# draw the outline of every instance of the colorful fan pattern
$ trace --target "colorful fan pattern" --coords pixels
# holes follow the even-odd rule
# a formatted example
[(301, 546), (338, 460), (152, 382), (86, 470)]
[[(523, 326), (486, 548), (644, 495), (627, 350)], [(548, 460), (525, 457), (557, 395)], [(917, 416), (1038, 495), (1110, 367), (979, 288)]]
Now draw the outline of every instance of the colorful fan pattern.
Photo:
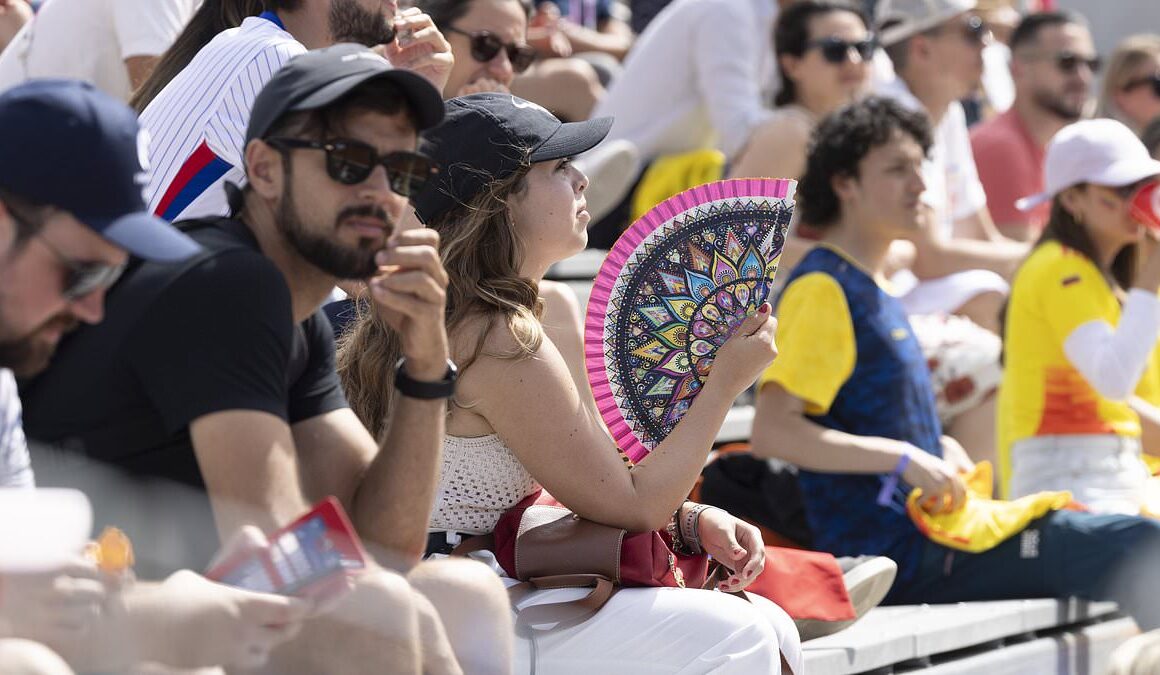
[(688, 190), (656, 206), (623, 234), (604, 262), (595, 280), (587, 311), (585, 345), (589, 379), (604, 421), (621, 448), (634, 463), (645, 456), (670, 433), (692, 404), (710, 370), (717, 350), (742, 320), (768, 298), (792, 215), (795, 180), (741, 179), (711, 183)]

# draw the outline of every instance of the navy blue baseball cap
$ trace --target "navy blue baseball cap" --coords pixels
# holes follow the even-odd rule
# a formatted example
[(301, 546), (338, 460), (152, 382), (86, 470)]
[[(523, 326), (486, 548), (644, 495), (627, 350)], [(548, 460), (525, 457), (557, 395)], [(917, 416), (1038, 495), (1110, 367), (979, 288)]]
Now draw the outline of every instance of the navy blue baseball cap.
[(148, 135), (139, 126), (135, 113), (121, 101), (81, 81), (42, 79), (21, 84), (0, 94), (0, 188), (31, 203), (62, 208), (110, 242), (143, 259), (164, 262), (183, 260), (201, 249), (192, 239), (148, 212), (143, 195), (148, 169)]
[(425, 224), (454, 206), (467, 203), (490, 182), (508, 177), (523, 166), (573, 156), (593, 148), (605, 138), (611, 129), (613, 118), (606, 117), (565, 124), (540, 105), (509, 94), (488, 92), (458, 97), (446, 102), (443, 123), (423, 134), (422, 152), (438, 162), (441, 172), (430, 181), (413, 201), (418, 216)]

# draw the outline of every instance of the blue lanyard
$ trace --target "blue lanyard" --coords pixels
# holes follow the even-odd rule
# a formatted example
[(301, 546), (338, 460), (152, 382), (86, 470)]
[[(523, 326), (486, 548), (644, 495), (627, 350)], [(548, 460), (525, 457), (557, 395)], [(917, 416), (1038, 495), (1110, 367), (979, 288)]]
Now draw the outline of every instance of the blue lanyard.
[(277, 25), (280, 29), (285, 30), (284, 24), (275, 12), (268, 10), (258, 15), (259, 18), (265, 19)]

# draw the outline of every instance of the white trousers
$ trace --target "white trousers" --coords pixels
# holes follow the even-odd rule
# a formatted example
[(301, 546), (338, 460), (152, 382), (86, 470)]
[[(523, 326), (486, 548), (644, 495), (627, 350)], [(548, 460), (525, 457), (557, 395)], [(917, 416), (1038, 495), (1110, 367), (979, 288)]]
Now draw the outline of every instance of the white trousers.
[(1140, 456), (1141, 447), (1138, 439), (1109, 434), (1105, 435), (1051, 435), (1031, 437), (1014, 443), (1011, 450), (1012, 468), (1010, 490), (1012, 499), (1042, 491), (1070, 490), (1074, 499), (1097, 513), (1138, 515), (1145, 502), (1148, 472)]
[[(800, 639), (792, 619), (779, 607), (765, 598), (750, 593), (751, 603), (721, 592), (673, 588), (631, 588), (618, 590), (596, 615), (578, 625), (516, 637), (515, 674), (560, 675), (601, 673), (642, 675), (759, 674), (780, 674), (782, 653), (795, 675), (804, 673)], [(519, 607), (578, 599), (586, 594), (588, 589), (558, 589), (533, 592)], [(507, 585), (518, 582), (504, 578)]]

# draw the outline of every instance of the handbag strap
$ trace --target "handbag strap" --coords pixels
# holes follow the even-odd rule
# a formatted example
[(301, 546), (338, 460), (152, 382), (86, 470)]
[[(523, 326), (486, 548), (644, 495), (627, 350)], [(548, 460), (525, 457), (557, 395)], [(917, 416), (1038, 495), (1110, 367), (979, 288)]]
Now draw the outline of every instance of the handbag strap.
[[(510, 602), (517, 613), (516, 626), (539, 632), (584, 622), (597, 613), (618, 589), (608, 578), (600, 575), (581, 575), (577, 574), (536, 577), (508, 588)], [(586, 596), (577, 600), (540, 604), (520, 609), (518, 605), (527, 595), (536, 590), (563, 588), (586, 588), (593, 588)]]

